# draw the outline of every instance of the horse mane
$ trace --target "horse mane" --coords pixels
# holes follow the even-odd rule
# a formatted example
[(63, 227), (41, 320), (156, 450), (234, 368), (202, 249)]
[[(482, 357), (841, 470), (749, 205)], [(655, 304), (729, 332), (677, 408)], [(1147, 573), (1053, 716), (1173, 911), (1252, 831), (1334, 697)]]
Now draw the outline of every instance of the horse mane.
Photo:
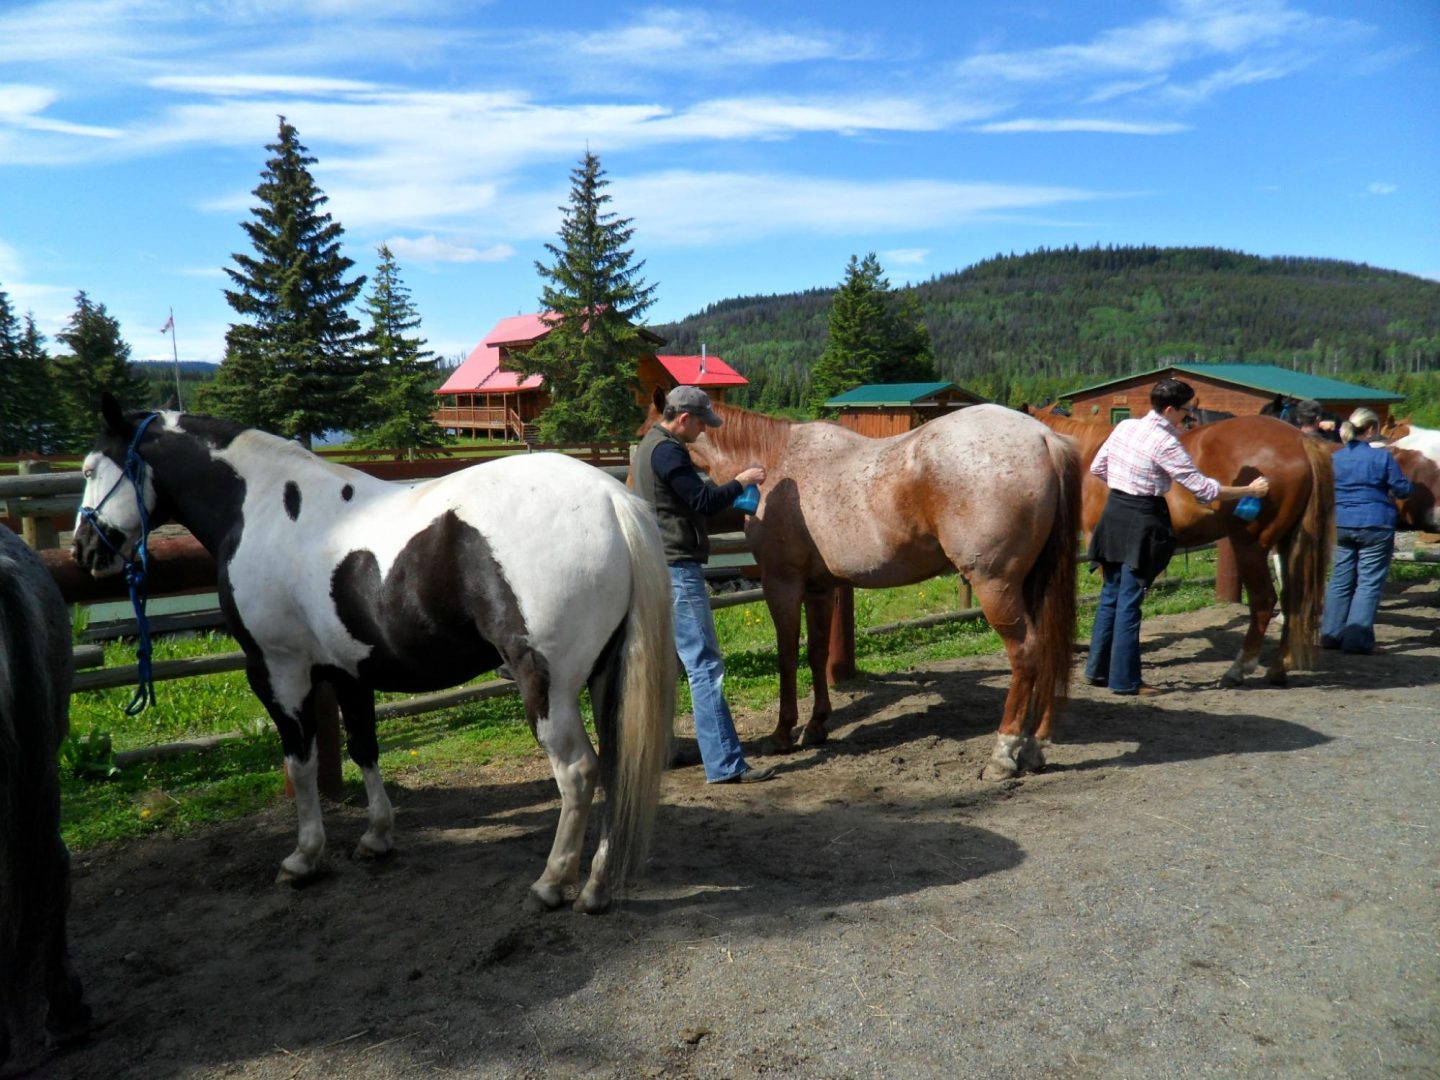
[(787, 446), (791, 431), (797, 422), (782, 418), (772, 417), (733, 406), (717, 403), (713, 408), (724, 422), (720, 428), (706, 428), (705, 436), (720, 450), (735, 453), (743, 453), (754, 459), (770, 463), (777, 461)]
[(1029, 413), (1058, 433), (1073, 438), (1079, 443), (1082, 459), (1088, 459), (1090, 455), (1098, 449), (1113, 429), (1108, 425), (1079, 420), (1056, 413), (1051, 410), (1033, 410)]

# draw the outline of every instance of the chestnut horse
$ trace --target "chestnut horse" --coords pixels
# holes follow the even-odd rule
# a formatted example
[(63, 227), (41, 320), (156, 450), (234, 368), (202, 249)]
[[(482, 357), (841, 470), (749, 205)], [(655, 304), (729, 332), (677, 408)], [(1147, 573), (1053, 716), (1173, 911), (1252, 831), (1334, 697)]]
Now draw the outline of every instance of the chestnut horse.
[[(1238, 657), (1221, 678), (1221, 685), (1236, 686), (1258, 666), (1261, 646), (1277, 600), (1266, 557), (1273, 548), (1281, 553), (1283, 627), (1279, 651), (1266, 673), (1271, 683), (1284, 684), (1288, 670), (1313, 667), (1317, 658), (1318, 637), (1334, 524), (1333, 462), (1327, 445), (1270, 416), (1243, 416), (1190, 428), (1180, 438), (1201, 472), (1227, 485), (1243, 485), (1263, 473), (1271, 485), (1258, 519), (1249, 523), (1233, 516), (1233, 504), (1199, 504), (1189, 492), (1173, 485), (1167, 499), (1179, 547), (1190, 547), (1221, 539), (1231, 540), (1239, 576), (1246, 589), (1251, 619)], [(1083, 527), (1087, 534), (1096, 527), (1109, 492), (1104, 482), (1089, 472), (1089, 466), (1112, 429), (1111, 425), (1081, 422), (1054, 413), (1053, 409), (1029, 411), (1052, 428), (1077, 439), (1086, 471), (1083, 486)]]
[[(829, 422), (794, 422), (717, 404), (723, 426), (706, 430), (689, 449), (696, 466), (723, 484), (751, 464), (763, 464), (768, 472), (758, 508), (745, 521), (746, 536), (760, 570), (765, 599), (776, 628), (780, 681), (779, 719), (766, 747), (789, 751), (798, 719), (797, 686), (800, 608), (805, 607), (815, 704), (802, 736), (806, 746), (825, 742), (831, 707), (826, 680), (834, 586), (885, 588), (917, 583), (954, 567), (970, 581), (986, 618), (1004, 642), (1013, 673), (993, 754), (983, 773), (987, 779), (1003, 779), (1044, 765), (1041, 745), (1050, 735), (1055, 703), (1066, 693), (1072, 661), (1075, 614), (1075, 541), (1079, 519), (1079, 460), (1073, 443), (1014, 411), (990, 404), (969, 407), (892, 438), (872, 439)], [(657, 391), (646, 427), (658, 420), (665, 398)]]

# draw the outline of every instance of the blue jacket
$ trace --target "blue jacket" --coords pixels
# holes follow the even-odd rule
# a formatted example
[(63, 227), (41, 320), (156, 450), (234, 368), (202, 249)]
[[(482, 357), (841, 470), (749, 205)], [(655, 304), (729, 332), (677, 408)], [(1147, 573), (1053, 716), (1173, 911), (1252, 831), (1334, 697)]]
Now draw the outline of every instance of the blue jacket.
[(1356, 439), (1336, 452), (1333, 457), (1336, 500), (1336, 525), (1342, 528), (1395, 528), (1397, 513), (1392, 498), (1404, 498), (1410, 494), (1413, 485), (1403, 474), (1393, 456), (1388, 452)]

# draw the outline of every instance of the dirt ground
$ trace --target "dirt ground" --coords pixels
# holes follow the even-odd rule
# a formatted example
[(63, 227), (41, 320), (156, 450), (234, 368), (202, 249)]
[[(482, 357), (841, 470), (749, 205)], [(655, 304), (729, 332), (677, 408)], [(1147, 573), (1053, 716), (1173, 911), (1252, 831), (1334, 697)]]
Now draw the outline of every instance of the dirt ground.
[[(400, 854), (376, 866), (344, 857), (364, 827), (360, 806), (329, 809), (331, 873), (301, 891), (271, 884), (294, 839), (290, 807), (181, 839), (156, 838), (80, 857), (72, 920), (73, 954), (102, 1027), (35, 1074), (75, 1078), (245, 1077), (936, 1077), (1440, 1076), (1440, 962), (1437, 958), (1437, 768), (1440, 764), (1440, 582), (1396, 588), (1383, 605), (1377, 656), (1324, 655), (1323, 671), (1295, 675), (1290, 688), (1214, 688), (1239, 643), (1243, 609), (1227, 607), (1146, 621), (1147, 677), (1169, 692), (1144, 701), (1077, 687), (1046, 773), (998, 786), (980, 781), (1007, 680), (1000, 657), (977, 658), (864, 681), (838, 694), (833, 742), (780, 759), (783, 777), (767, 785), (706, 787), (698, 768), (667, 774), (657, 842), (643, 888), (605, 917), (524, 913), (521, 903), (549, 848), (559, 804), (543, 764), (476, 769), (435, 787), (396, 786)], [(740, 717), (747, 740), (769, 732), (770, 717)]]

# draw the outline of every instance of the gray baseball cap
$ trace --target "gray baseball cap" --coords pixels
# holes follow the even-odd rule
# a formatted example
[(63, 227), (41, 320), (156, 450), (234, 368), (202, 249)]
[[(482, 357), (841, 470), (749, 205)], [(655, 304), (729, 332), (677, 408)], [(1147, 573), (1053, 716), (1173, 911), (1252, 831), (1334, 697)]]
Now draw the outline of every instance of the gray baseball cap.
[(670, 390), (666, 398), (666, 405), (678, 412), (688, 413), (698, 416), (709, 427), (719, 427), (722, 423), (721, 418), (714, 412), (708, 395), (697, 386), (681, 385)]

